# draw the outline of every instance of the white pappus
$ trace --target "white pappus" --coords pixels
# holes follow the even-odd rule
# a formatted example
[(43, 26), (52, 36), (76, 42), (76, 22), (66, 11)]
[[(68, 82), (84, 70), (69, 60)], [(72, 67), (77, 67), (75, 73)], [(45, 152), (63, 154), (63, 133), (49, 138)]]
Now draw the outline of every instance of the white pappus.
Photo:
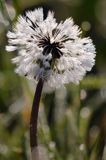
[(11, 61), (16, 64), (16, 73), (27, 77), (36, 81), (38, 81), (41, 77), (45, 81), (45, 85), (46, 85), (52, 88), (57, 88), (63, 85), (71, 82), (78, 83), (82, 79), (86, 72), (91, 70), (91, 69), (95, 63), (95, 48), (90, 37), (84, 38), (81, 37), (81, 31), (77, 25), (75, 25), (72, 18), (68, 18), (63, 22), (57, 23), (53, 12), (49, 11), (47, 16), (44, 20), (43, 12), (43, 8), (39, 8), (32, 11), (28, 11), (25, 16), (19, 16), (18, 20), (14, 27), (12, 32), (9, 31), (7, 34), (8, 40), (8, 46), (6, 46), (6, 50), (10, 52), (13, 51), (18, 50), (18, 55)]

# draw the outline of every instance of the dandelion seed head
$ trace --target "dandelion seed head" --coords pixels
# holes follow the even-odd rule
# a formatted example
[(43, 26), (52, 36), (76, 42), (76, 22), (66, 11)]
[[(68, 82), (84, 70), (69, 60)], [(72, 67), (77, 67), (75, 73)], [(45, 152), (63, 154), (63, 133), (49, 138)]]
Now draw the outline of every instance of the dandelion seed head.
[(95, 63), (95, 47), (92, 42), (92, 41), (89, 37), (81, 38), (81, 31), (77, 25), (75, 25), (72, 18), (68, 18), (63, 22), (57, 23), (53, 12), (49, 11), (47, 16), (44, 20), (43, 12), (43, 8), (39, 8), (32, 11), (28, 11), (25, 16), (19, 16), (18, 20), (14, 27), (12, 32), (9, 31), (7, 34), (8, 40), (8, 46), (6, 46), (6, 50), (10, 52), (17, 50), (19, 54), (14, 58), (12, 60), (13, 63), (16, 64), (16, 72), (20, 75), (25, 76), (30, 79), (37, 81), (41, 78), (45, 81), (45, 85), (46, 85), (52, 88), (56, 88), (60, 87), (65, 84), (72, 82), (73, 83), (78, 83), (82, 79), (86, 72), (91, 70), (91, 69)]

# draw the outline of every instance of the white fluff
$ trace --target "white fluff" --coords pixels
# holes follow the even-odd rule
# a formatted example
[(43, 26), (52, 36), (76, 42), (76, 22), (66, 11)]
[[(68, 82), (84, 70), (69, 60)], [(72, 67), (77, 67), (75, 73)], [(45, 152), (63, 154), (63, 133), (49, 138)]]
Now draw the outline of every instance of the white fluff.
[[(16, 50), (18, 50), (18, 56), (13, 59), (12, 62), (16, 64), (17, 68), (16, 69), (16, 73), (37, 81), (41, 78), (45, 80), (45, 85), (46, 85), (52, 88), (57, 88), (63, 86), (63, 85), (71, 82), (75, 83), (79, 83), (79, 82), (83, 77), (85, 75), (86, 71), (90, 71), (93, 66), (95, 63), (95, 48), (90, 38), (81, 38), (80, 33), (81, 35), (81, 32), (78, 26), (74, 24), (72, 17), (67, 19), (63, 22), (57, 23), (55, 18), (54, 17), (54, 13), (49, 11), (47, 16), (46, 19), (43, 19), (43, 10), (44, 9), (41, 8), (37, 9), (33, 10), (35, 11), (30, 11), (26, 12), (26, 16), (19, 16), (18, 21), (15, 26), (15, 27), (11, 33), (10, 30), (7, 34), (9, 46), (6, 46), (6, 50), (10, 52)], [(55, 43), (59, 43), (59, 47), (57, 46), (62, 53), (59, 58), (53, 58), (52, 48), (50, 52), (51, 53), (47, 53), (43, 54), (43, 51), (46, 46), (40, 46), (39, 43), (45, 43), (41, 41), (45, 39), (49, 37), (50, 43), (51, 44)]]

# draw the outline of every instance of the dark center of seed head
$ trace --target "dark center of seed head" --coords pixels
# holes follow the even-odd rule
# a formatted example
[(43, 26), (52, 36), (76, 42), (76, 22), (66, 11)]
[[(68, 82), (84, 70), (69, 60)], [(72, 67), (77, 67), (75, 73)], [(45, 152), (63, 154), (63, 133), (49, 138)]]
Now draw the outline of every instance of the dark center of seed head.
[(48, 55), (50, 52), (52, 55), (53, 59), (58, 59), (64, 54), (59, 50), (63, 47), (62, 46), (59, 42), (55, 42), (51, 43), (50, 40), (50, 38), (45, 38), (47, 39), (42, 39), (39, 44), (39, 46), (43, 47), (43, 53), (44, 55)]

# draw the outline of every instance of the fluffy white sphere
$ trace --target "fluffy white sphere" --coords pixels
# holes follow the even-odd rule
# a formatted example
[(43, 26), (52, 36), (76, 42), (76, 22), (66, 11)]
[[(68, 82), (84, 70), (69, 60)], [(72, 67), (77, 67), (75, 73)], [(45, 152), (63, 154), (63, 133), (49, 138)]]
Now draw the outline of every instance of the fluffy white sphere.
[(63, 22), (57, 23), (53, 13), (49, 11), (45, 20), (43, 17), (43, 10), (44, 9), (40, 8), (33, 11), (28, 11), (25, 16), (19, 16), (18, 21), (15, 26), (12, 33), (10, 30), (7, 34), (8, 40), (8, 46), (6, 46), (6, 50), (10, 52), (18, 49), (18, 56), (12, 59), (12, 62), (16, 64), (17, 68), (16, 69), (16, 73), (27, 77), (36, 81), (38, 81), (41, 77), (45, 81), (45, 85), (53, 88), (57, 88), (63, 85), (71, 82), (78, 83), (82, 79), (86, 72), (91, 70), (91, 69), (95, 63), (95, 48), (90, 38), (81, 38), (81, 32), (78, 26), (74, 24), (72, 17), (67, 19)]

